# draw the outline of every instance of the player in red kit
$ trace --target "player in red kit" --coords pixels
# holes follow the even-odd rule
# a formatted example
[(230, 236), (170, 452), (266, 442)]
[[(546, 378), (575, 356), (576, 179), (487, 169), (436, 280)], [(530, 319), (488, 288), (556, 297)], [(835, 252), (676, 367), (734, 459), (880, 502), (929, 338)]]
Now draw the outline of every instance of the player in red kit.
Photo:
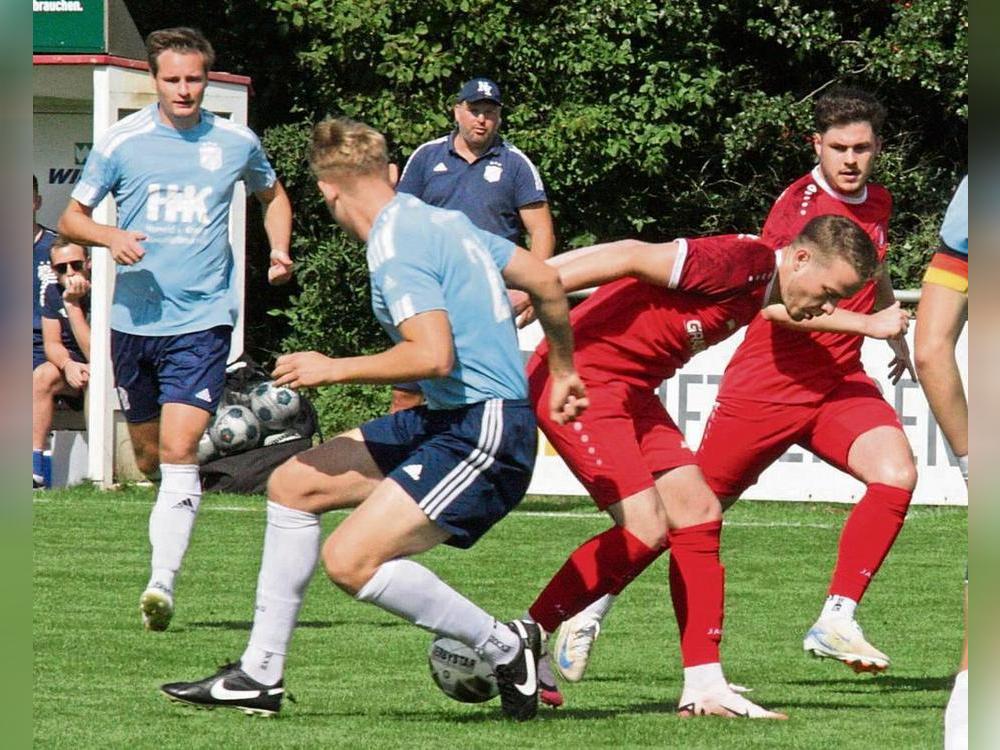
[[(727, 367), (696, 458), (708, 484), (728, 508), (768, 466), (797, 443), (866, 484), (866, 494), (854, 507), (842, 532), (835, 569), (823, 610), (804, 640), (804, 650), (817, 656), (840, 660), (858, 671), (881, 671), (889, 667), (889, 658), (866, 641), (853, 613), (900, 531), (916, 481), (912, 452), (896, 414), (862, 367), (860, 352), (864, 334), (885, 338), (879, 327), (904, 313), (895, 302), (885, 269), (853, 296), (840, 302), (836, 316), (795, 322), (779, 308), (767, 309), (753, 321)], [(786, 189), (773, 206), (761, 234), (764, 242), (781, 248), (815, 216), (829, 214), (844, 216), (863, 229), (875, 244), (880, 262), (885, 258), (892, 201), (887, 189), (868, 182), (880, 147), (879, 133), (886, 111), (873, 97), (857, 89), (837, 88), (817, 100), (814, 145), (819, 165)], [(556, 643), (557, 669), (569, 680), (581, 679), (590, 650), (613, 598), (603, 597), (562, 627)], [(889, 375), (893, 383), (913, 368), (903, 335), (887, 339), (894, 352)]]
[[(779, 252), (752, 236), (734, 235), (652, 244), (628, 240), (575, 251), (549, 261), (559, 267), (562, 283), (568, 291), (605, 284), (571, 314), (576, 344), (575, 364), (591, 395), (590, 410), (577, 426), (560, 426), (536, 409), (542, 431), (615, 525), (577, 548), (529, 608), (529, 616), (548, 633), (604, 593), (620, 591), (667, 548), (671, 548), (671, 595), (680, 630), (685, 682), (678, 710), (685, 715), (711, 714), (757, 718), (784, 718), (747, 700), (729, 688), (722, 671), (718, 646), (722, 635), (724, 570), (719, 559), (721, 505), (703, 478), (683, 437), (656, 395), (655, 388), (699, 351), (728, 337), (766, 307), (780, 306), (792, 320), (806, 320), (833, 312), (837, 301), (856, 292), (877, 268), (876, 252), (869, 237), (852, 222), (841, 217), (818, 217)], [(543, 341), (528, 365), (530, 396), (534, 404), (544, 404), (550, 384)], [(540, 670), (540, 687), (551, 688), (551, 675)]]

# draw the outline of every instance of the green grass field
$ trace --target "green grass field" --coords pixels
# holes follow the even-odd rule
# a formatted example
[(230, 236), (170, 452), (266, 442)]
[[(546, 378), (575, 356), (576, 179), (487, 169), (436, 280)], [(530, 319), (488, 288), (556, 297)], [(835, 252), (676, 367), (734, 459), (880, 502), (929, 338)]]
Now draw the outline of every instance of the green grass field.
[[(729, 512), (722, 545), (728, 576), (724, 662), (729, 680), (755, 688), (750, 698), (791, 715), (789, 722), (755, 722), (709, 718), (682, 720), (672, 713), (680, 691), (679, 651), (662, 559), (635, 582), (609, 618), (584, 682), (563, 687), (568, 704), (560, 710), (541, 709), (537, 721), (519, 725), (503, 720), (497, 702), (470, 706), (452, 702), (433, 686), (425, 662), (430, 635), (338, 592), (319, 573), (308, 593), (288, 663), (286, 685), (296, 697), (275, 720), (251, 718), (235, 712), (187, 710), (167, 702), (156, 689), (161, 682), (204, 677), (224, 660), (240, 657), (248, 636), (264, 526), (263, 499), (208, 494), (177, 590), (177, 615), (168, 633), (143, 632), (136, 605), (147, 576), (147, 518), (153, 490), (139, 487), (110, 493), (81, 489), (35, 494), (33, 530), (34, 564), (34, 746), (48, 748), (560, 748), (614, 747), (741, 748), (939, 748), (942, 743), (942, 717), (960, 647), (962, 628), (962, 579), (967, 551), (965, 510), (916, 507), (858, 614), (868, 638), (892, 657), (894, 666), (883, 676), (856, 675), (838, 663), (807, 659), (800, 642), (822, 603), (846, 506), (745, 502)], [(520, 615), (574, 546), (607, 525), (587, 502), (531, 498), (471, 550), (438, 549), (421, 558), (443, 578), (500, 617)], [(344, 515), (330, 514), (325, 526), (335, 525)]]

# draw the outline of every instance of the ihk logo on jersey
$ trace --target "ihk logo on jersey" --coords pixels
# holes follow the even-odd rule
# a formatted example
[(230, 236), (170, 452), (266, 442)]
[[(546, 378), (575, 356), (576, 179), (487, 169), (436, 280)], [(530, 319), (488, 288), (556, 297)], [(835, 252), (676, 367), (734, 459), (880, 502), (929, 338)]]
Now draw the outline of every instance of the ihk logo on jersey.
[(177, 186), (173, 184), (164, 186), (152, 182), (148, 187), (148, 194), (146, 208), (146, 219), (151, 222), (164, 221), (170, 223), (194, 223), (209, 224), (207, 199), (213, 192), (211, 187), (198, 188), (194, 185)]

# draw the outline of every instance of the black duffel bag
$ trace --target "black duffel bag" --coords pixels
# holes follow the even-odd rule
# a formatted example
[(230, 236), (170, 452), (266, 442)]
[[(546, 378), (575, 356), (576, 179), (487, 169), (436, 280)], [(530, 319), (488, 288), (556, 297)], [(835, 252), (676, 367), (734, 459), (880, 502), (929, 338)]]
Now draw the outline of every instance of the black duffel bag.
[[(266, 490), (267, 481), (272, 471), (291, 457), (312, 447), (314, 435), (322, 439), (315, 408), (305, 396), (300, 393), (300, 417), (296, 419), (295, 432), (299, 434), (284, 436), (277, 442), (208, 461), (200, 465), (200, 474), (204, 491), (256, 494), (263, 494)], [(268, 373), (250, 359), (242, 358), (227, 370), (226, 392), (222, 403), (243, 403), (243, 394), (248, 394), (256, 385), (269, 379)]]

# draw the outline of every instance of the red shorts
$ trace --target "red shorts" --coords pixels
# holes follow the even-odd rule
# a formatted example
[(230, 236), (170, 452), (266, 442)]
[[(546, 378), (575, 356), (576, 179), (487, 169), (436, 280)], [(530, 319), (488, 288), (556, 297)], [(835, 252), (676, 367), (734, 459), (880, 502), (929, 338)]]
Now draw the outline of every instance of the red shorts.
[(721, 498), (738, 496), (757, 481), (761, 473), (795, 444), (802, 446), (841, 470), (848, 471), (848, 455), (853, 442), (861, 435), (876, 427), (887, 426), (903, 429), (895, 411), (884, 399), (874, 382), (866, 375), (859, 373), (848, 377), (819, 404), (775, 403), (729, 398), (718, 399), (709, 418), (697, 455), (697, 461), (710, 487)]
[(685, 442), (682, 434), (667, 413), (661, 401), (652, 389), (632, 385), (586, 382), (590, 406), (579, 420), (560, 426), (549, 419), (548, 402), (550, 383), (547, 366), (535, 355), (528, 364), (529, 390), (540, 428), (573, 473), (589, 492), (601, 510), (654, 485), (654, 478), (666, 470), (695, 463), (694, 455)]

